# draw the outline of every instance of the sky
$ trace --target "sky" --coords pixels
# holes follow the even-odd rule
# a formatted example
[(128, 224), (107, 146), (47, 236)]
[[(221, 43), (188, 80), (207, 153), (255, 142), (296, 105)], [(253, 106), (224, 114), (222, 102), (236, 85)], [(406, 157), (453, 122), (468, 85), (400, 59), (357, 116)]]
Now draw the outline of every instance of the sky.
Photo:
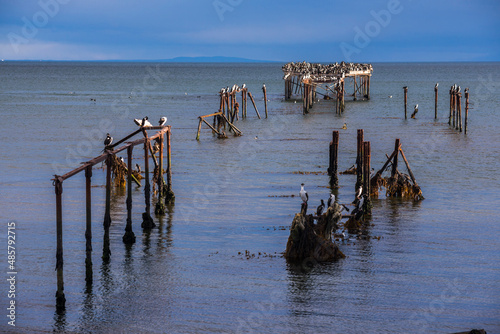
[(178, 57), (218, 56), (237, 57), (260, 60), (333, 62), (338, 61), (370, 62), (443, 61), (500, 61), (500, 0), (351, 0), (298, 1), (294, 0), (147, 0), (0, 0), (0, 58), (7, 60), (154, 60)]

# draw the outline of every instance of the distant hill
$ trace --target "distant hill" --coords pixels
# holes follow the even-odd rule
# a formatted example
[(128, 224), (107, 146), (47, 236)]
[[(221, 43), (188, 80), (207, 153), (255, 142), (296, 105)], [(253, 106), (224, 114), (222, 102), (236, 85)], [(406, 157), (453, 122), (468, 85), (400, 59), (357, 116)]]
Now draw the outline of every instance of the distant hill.
[(213, 57), (178, 57), (170, 59), (165, 59), (160, 61), (171, 62), (186, 62), (190, 63), (193, 62), (200, 63), (204, 62), (209, 63), (271, 63), (277, 61), (256, 60), (244, 58), (232, 57), (215, 56)]

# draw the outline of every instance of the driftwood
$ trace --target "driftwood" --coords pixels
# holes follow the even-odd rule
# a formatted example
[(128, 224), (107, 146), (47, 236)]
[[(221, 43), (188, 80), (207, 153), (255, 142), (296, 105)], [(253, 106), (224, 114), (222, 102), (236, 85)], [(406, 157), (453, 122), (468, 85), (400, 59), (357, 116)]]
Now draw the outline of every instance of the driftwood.
[(335, 202), (334, 208), (329, 207), (325, 213), (318, 217), (317, 224), (314, 224), (314, 216), (297, 213), (294, 217), (290, 231), (290, 235), (286, 247), (285, 258), (291, 262), (300, 262), (305, 260), (309, 260), (319, 262), (326, 262), (335, 260), (346, 257), (332, 240), (332, 232), (338, 228), (338, 223), (342, 217), (341, 212), (341, 206)]

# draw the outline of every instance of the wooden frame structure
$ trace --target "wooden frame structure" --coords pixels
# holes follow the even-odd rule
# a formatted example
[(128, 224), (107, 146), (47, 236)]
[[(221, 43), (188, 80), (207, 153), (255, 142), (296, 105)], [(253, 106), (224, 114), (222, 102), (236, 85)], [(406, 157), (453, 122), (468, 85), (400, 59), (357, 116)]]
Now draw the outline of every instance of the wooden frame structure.
[[(127, 156), (127, 220), (123, 242), (129, 244), (135, 242), (135, 236), (132, 227), (132, 153), (135, 146), (144, 144), (145, 172), (145, 196), (146, 210), (143, 214), (143, 228), (155, 227), (150, 214), (149, 152), (153, 158), (159, 174), (158, 181), (158, 202), (155, 212), (165, 214), (163, 199), (164, 196), (166, 204), (172, 202), (175, 198), (171, 188), (171, 126), (154, 126), (152, 127), (143, 127), (104, 149), (104, 153), (84, 163), (79, 167), (61, 176), (54, 175), (53, 184), (55, 188), (56, 200), (57, 249), (56, 254), (57, 287), (56, 298), (56, 307), (59, 311), (65, 309), (65, 302), (63, 272), (62, 198), (63, 182), (80, 172), (85, 171), (86, 185), (86, 230), (85, 234), (86, 242), (86, 281), (88, 285), (92, 283), (92, 263), (91, 256), (92, 252), (91, 205), (91, 187), (92, 167), (106, 160), (107, 165), (106, 174), (106, 202), (104, 218), (104, 237), (103, 260), (108, 262), (110, 257), (109, 240), (109, 230), (111, 223), (110, 209), (111, 189), (111, 171), (112, 157), (118, 153), (127, 150)], [(163, 178), (163, 144), (165, 136), (167, 144), (167, 184)], [(158, 139), (160, 144), (159, 161), (157, 162), (153, 152), (151, 141)], [(127, 142), (121, 147), (115, 148), (139, 133), (143, 133), (144, 137), (131, 142)], [(146, 130), (159, 130), (155, 135), (148, 136)]]
[[(289, 100), (293, 94), (301, 94), (303, 102), (303, 113), (306, 115), (313, 106), (317, 94), (318, 94), (330, 99), (329, 92), (335, 94), (336, 98), (336, 113), (341, 114), (345, 109), (345, 78), (352, 78), (353, 82), (354, 91), (352, 95), (355, 102), (357, 100), (357, 96), (361, 95), (366, 99), (370, 99), (370, 79), (373, 72), (373, 68), (371, 64), (346, 63), (344, 62), (326, 65), (320, 64), (311, 64), (306, 62), (296, 63), (291, 62), (284, 65), (282, 69), (284, 73), (285, 87), (285, 100)], [(320, 93), (316, 91), (321, 88), (326, 92)], [(334, 89), (330, 88), (333, 83)]]

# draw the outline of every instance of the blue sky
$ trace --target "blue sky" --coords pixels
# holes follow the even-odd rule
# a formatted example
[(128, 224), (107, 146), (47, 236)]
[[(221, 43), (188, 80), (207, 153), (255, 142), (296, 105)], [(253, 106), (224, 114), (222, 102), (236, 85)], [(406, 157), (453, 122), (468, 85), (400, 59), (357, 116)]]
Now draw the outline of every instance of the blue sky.
[(225, 56), (278, 61), (364, 61), (368, 62), (391, 61), (500, 61), (500, 0), (456, 0), (452, 1), (404, 0), (316, 1), (276, 0), (146, 0), (142, 1), (122, 0), (47, 0), (32, 1), (0, 0), (0, 59), (63, 60), (164, 59), (182, 56)]

